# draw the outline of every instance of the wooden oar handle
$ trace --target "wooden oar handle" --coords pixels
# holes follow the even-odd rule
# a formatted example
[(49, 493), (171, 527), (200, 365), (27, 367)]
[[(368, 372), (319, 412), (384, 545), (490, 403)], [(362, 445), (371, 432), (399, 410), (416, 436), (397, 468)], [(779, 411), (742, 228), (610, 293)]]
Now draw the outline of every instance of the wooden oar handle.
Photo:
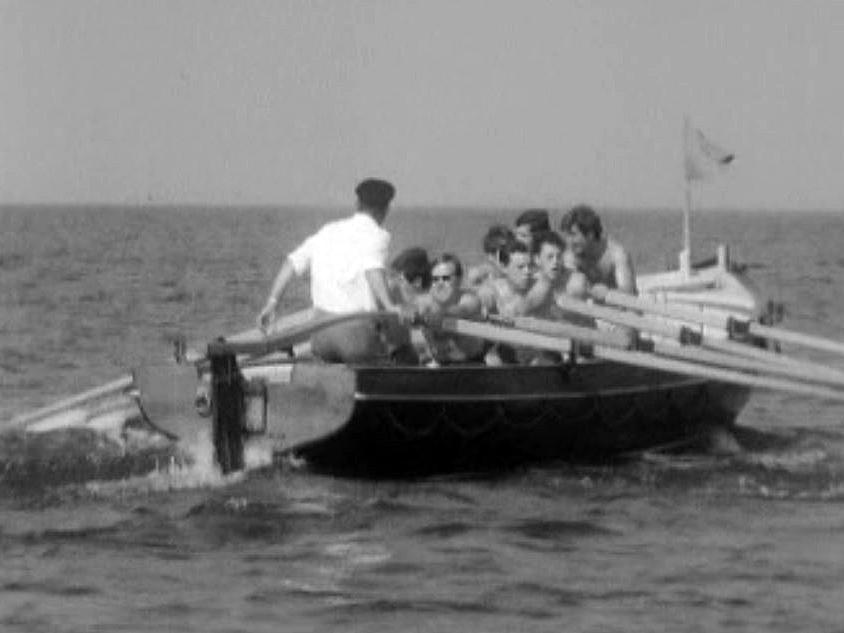
[(99, 398), (125, 391), (134, 385), (133, 375), (128, 375), (100, 386), (61, 400), (52, 404), (13, 418), (11, 424), (15, 426), (25, 425), (45, 417), (86, 403)]
[(308, 339), (314, 334), (321, 330), (350, 321), (365, 319), (372, 319), (399, 318), (392, 312), (366, 312), (362, 311), (345, 314), (324, 314), (309, 322), (293, 326), (278, 334), (269, 336), (262, 340), (257, 341), (231, 342), (224, 339), (219, 339), (208, 344), (207, 352), (209, 357), (225, 354), (247, 355), (258, 356), (266, 355), (289, 348)]
[(601, 285), (596, 285), (590, 291), (590, 295), (597, 301), (604, 304), (611, 305), (678, 320), (703, 326), (707, 326), (723, 330), (727, 329), (727, 316), (703, 311), (699, 309), (686, 306), (658, 302), (647, 298), (631, 295), (607, 288)]
[(829, 339), (765, 325), (743, 318), (732, 317), (705, 311), (687, 306), (668, 303), (662, 303), (642, 297), (638, 297), (612, 290), (597, 284), (590, 291), (591, 295), (596, 301), (629, 309), (727, 331), (731, 337), (741, 339), (749, 334), (784, 343), (788, 343), (838, 354), (844, 354), (844, 343)]

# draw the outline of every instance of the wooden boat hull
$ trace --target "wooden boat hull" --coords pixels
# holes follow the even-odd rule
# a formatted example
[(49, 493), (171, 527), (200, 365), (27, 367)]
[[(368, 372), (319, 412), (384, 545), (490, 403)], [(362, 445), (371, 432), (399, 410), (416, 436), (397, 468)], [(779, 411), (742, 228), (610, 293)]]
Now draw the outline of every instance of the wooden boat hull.
[[(354, 393), (337, 431), (296, 451), (314, 467), (332, 472), (377, 476), (439, 473), (504, 467), (549, 460), (592, 461), (609, 459), (629, 452), (706, 442), (713, 430), (731, 426), (750, 394), (747, 388), (613, 363), (595, 361), (576, 365), (532, 367), (447, 367), (434, 369), (413, 367), (355, 367), (354, 371)], [(266, 436), (282, 438), (302, 421), (278, 415), (267, 420)], [(269, 385), (266, 395), (271, 415), (274, 401), (292, 396), (287, 385)]]

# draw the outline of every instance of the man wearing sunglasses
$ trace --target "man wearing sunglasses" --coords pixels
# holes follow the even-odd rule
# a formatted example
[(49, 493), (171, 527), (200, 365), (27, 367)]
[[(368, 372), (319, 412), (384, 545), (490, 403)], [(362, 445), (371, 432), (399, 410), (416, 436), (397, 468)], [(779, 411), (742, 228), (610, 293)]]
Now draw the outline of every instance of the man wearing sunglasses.
[(462, 288), (463, 272), (462, 264), (456, 256), (446, 253), (435, 259), (431, 266), (431, 287), (429, 293), (420, 300), (420, 316), (433, 327), (426, 327), (423, 331), (431, 358), (427, 365), (432, 366), (470, 362), (479, 362), (483, 359), (484, 342), (476, 338), (457, 335), (441, 331), (436, 326), (439, 319), (446, 316), (462, 318), (478, 318), (482, 311), (481, 302), (474, 292)]

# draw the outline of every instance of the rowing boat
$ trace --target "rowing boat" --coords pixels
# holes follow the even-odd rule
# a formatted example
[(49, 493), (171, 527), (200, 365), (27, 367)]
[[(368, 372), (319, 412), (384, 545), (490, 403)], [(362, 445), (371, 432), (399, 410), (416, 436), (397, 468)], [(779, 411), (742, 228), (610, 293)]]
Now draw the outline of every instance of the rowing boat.
[[(732, 427), (754, 388), (777, 389), (824, 398), (844, 400), (844, 372), (787, 358), (764, 347), (772, 345), (756, 328), (773, 337), (771, 310), (748, 279), (731, 265), (724, 249), (716, 261), (707, 267), (638, 276), (639, 298), (604, 292), (602, 307), (581, 302), (568, 308), (595, 317), (595, 329), (525, 318), (504, 324), (448, 319), (441, 326), (452, 332), (510, 344), (560, 352), (564, 362), (552, 365), (492, 367), (468, 364), (441, 367), (327, 364), (298, 356), (290, 350), (320, 328), (363, 315), (332, 316), (321, 320), (309, 312), (292, 316), (273, 337), (251, 332), (211, 342), (195, 362), (138, 373), (18, 420), (32, 433), (73, 425), (101, 429), (117, 420), (143, 419), (151, 430), (179, 441), (211, 426), (216, 458), (223, 473), (243, 469), (246, 447), (257, 440), (277, 454), (296, 453), (316, 468), (363, 475), (427, 474), (493, 468), (551, 460), (600, 460), (657, 448), (703, 445)], [(627, 350), (614, 328), (620, 325), (638, 328), (646, 346), (641, 350)], [(102, 413), (104, 395), (116, 402)], [(609, 306), (634, 301), (623, 310)], [(138, 407), (127, 411), (127, 397)]]
[[(490, 468), (555, 459), (598, 461), (625, 453), (661, 447), (708, 442), (711, 431), (730, 427), (749, 396), (748, 388), (608, 362), (596, 361), (556, 366), (401, 368), (355, 367), (350, 370), (349, 395), (343, 411), (343, 422), (332, 432), (295, 450), (313, 466), (329, 470), (372, 475), (442, 472)], [(279, 415), (275, 403), (287, 401), (301, 386), (291, 389), (291, 382), (275, 383), (270, 379), (261, 398), (266, 398), (269, 417), (245, 424), (218, 416), (217, 438), (229, 433), (229, 423), (272, 439), (278, 452), (286, 450), (286, 438), (301, 421), (297, 416)], [(219, 462), (229, 469), (242, 466), (241, 454), (229, 444), (217, 443)], [(321, 381), (337, 378), (328, 369), (317, 366), (313, 375)]]
[[(417, 474), (491, 468), (557, 459), (595, 461), (654, 448), (708, 444), (713, 435), (731, 427), (750, 396), (750, 387), (675, 372), (571, 354), (567, 339), (556, 343), (569, 360), (558, 365), (489, 367), (482, 365), (431, 367), (360, 366), (341, 367), (310, 362), (284, 362), (250, 367), (250, 380), (238, 374), (235, 363), (224, 366), (227, 351), (210, 349), (213, 371), (216, 357), (222, 365), (214, 379), (218, 386), (211, 399), (243, 401), (244, 406), (234, 404), (235, 415), (226, 415), (224, 407), (213, 415), (217, 458), (225, 471), (243, 467), (243, 439), (257, 435), (269, 440), (280, 454), (291, 446), (314, 467), (339, 472), (369, 475)], [(638, 277), (643, 294), (664, 302), (668, 291), (700, 300), (709, 292), (716, 312), (755, 319), (761, 317), (760, 302), (749, 282), (729, 270), (729, 264), (723, 255), (714, 265), (689, 276), (676, 272)], [(329, 421), (322, 432), (310, 433), (315, 440), (303, 442), (295, 435), (306, 417), (311, 428)], [(496, 338), (509, 329), (491, 326), (481, 333)], [(511, 342), (531, 345), (524, 332), (519, 330)], [(315, 422), (306, 411), (320, 411)], [(698, 301), (699, 309), (708, 309), (706, 301)]]

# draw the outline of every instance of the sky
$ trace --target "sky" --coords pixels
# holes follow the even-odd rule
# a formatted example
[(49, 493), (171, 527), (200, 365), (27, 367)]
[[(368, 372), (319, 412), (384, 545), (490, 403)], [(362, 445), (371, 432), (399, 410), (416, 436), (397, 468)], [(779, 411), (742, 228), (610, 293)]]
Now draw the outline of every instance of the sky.
[(813, 0), (300, 0), (0, 0), (0, 203), (229, 204), (351, 205), (355, 183), (368, 175), (388, 178), (398, 186), (397, 205), (565, 206), (582, 201), (601, 207), (672, 208), (683, 200), (682, 127), (686, 115), (709, 138), (737, 155), (727, 172), (695, 188), (696, 205), (726, 208), (844, 210), (844, 36), (844, 2)]

